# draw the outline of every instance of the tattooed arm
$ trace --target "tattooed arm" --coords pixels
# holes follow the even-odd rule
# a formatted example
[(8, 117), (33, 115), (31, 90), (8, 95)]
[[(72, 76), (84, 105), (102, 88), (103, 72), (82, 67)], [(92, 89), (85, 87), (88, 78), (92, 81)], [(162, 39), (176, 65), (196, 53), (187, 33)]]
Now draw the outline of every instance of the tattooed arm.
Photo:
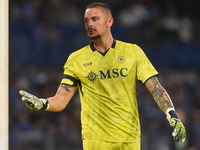
[(58, 112), (62, 111), (67, 105), (73, 96), (76, 91), (77, 87), (70, 86), (65, 84), (61, 84), (58, 89), (55, 95), (52, 97), (47, 98), (47, 99), (49, 102), (49, 107), (47, 111)]
[(165, 114), (166, 112), (166, 110), (171, 107), (174, 107), (172, 102), (168, 94), (164, 88), (162, 87), (157, 78), (158, 77), (153, 77), (149, 79), (145, 84), (146, 88), (149, 90), (153, 97), (156, 102), (160, 108)]
[(186, 135), (186, 131), (184, 126), (175, 110), (171, 100), (169, 96), (165, 90), (161, 85), (158, 80), (157, 77), (152, 77), (147, 81), (145, 85), (148, 90), (149, 90), (156, 102), (160, 108), (166, 115), (168, 122), (169, 120), (170, 127), (171, 125), (174, 129), (172, 133), (174, 140), (178, 142), (178, 141), (185, 142)]

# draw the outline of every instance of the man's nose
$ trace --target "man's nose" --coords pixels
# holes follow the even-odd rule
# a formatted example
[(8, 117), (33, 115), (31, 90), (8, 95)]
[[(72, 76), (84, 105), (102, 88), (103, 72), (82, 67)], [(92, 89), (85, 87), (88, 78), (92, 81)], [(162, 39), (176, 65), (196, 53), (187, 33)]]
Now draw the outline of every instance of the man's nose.
[(92, 26), (92, 21), (88, 21), (88, 27), (91, 28)]

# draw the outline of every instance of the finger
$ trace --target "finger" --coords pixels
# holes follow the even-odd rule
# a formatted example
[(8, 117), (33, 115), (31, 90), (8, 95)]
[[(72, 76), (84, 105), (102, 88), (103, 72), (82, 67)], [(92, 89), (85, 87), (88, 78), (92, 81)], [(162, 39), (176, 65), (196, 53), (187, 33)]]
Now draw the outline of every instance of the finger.
[(21, 90), (20, 89), (19, 93), (21, 96), (28, 97), (28, 95), (30, 95), (28, 92)]
[(185, 138), (184, 137), (181, 141), (181, 142), (185, 142)]
[(21, 90), (19, 91), (21, 96), (26, 97), (30, 99), (37, 99), (37, 97), (25, 91)]
[(175, 124), (175, 122), (173, 121), (169, 124), (172, 126), (176, 125)]
[(26, 97), (22, 97), (22, 101), (25, 103), (30, 103), (35, 104), (35, 100), (34, 99), (30, 99)]
[(187, 133), (183, 132), (181, 138), (180, 137), (181, 141), (181, 142), (185, 142), (186, 134)]
[(23, 95), (24, 91), (22, 90), (20, 90), (19, 93), (22, 97), (24, 94)]
[(177, 134), (174, 138), (177, 142), (182, 141), (180, 142), (185, 142), (185, 134), (184, 136), (182, 132), (181, 134)]
[(178, 135), (174, 137), (174, 140), (177, 142), (179, 142), (180, 138), (181, 139), (179, 135)]
[(22, 101), (25, 102), (26, 100), (26, 98), (24, 97), (22, 97)]
[(172, 135), (174, 138), (177, 134), (177, 132), (176, 127), (172, 133)]

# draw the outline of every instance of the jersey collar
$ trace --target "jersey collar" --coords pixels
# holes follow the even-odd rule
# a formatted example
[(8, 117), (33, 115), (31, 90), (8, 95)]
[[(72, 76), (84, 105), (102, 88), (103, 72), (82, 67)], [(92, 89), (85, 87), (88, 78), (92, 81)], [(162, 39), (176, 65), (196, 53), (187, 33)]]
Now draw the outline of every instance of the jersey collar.
[[(91, 42), (90, 47), (93, 52), (96, 51), (97, 51), (94, 46), (93, 42)], [(116, 45), (116, 41), (117, 40), (113, 39), (113, 43), (112, 43), (111, 47), (114, 49)], [(104, 57), (110, 48), (104, 53), (102, 53), (98, 51), (100, 53), (101, 53)]]

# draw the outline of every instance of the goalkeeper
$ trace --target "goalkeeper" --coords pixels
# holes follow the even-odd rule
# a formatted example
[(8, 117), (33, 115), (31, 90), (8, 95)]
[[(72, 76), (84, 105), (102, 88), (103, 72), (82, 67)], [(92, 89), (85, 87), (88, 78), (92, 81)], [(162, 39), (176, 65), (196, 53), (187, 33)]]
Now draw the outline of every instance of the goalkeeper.
[(66, 106), (76, 91), (78, 86), (81, 103), (81, 118), (82, 130), (83, 150), (140, 150), (141, 144), (140, 140), (141, 134), (136, 92), (137, 86), (137, 80), (141, 81), (150, 92), (160, 109), (165, 113), (170, 125), (174, 128), (172, 135), (175, 141), (185, 142), (186, 134), (185, 128), (175, 110), (172, 102), (169, 96), (158, 80), (158, 73), (140, 47), (135, 44), (132, 44), (116, 40), (112, 36), (111, 31), (111, 27), (114, 21), (110, 8), (105, 3), (92, 3), (85, 9), (84, 19), (86, 31), (89, 38), (93, 40), (91, 44), (86, 46), (70, 55), (64, 66), (64, 76), (58, 89), (55, 95), (46, 99), (37, 97), (22, 90), (19, 92), (22, 97), (22, 101), (31, 109), (36, 111), (41, 110), (56, 112), (62, 111)]

